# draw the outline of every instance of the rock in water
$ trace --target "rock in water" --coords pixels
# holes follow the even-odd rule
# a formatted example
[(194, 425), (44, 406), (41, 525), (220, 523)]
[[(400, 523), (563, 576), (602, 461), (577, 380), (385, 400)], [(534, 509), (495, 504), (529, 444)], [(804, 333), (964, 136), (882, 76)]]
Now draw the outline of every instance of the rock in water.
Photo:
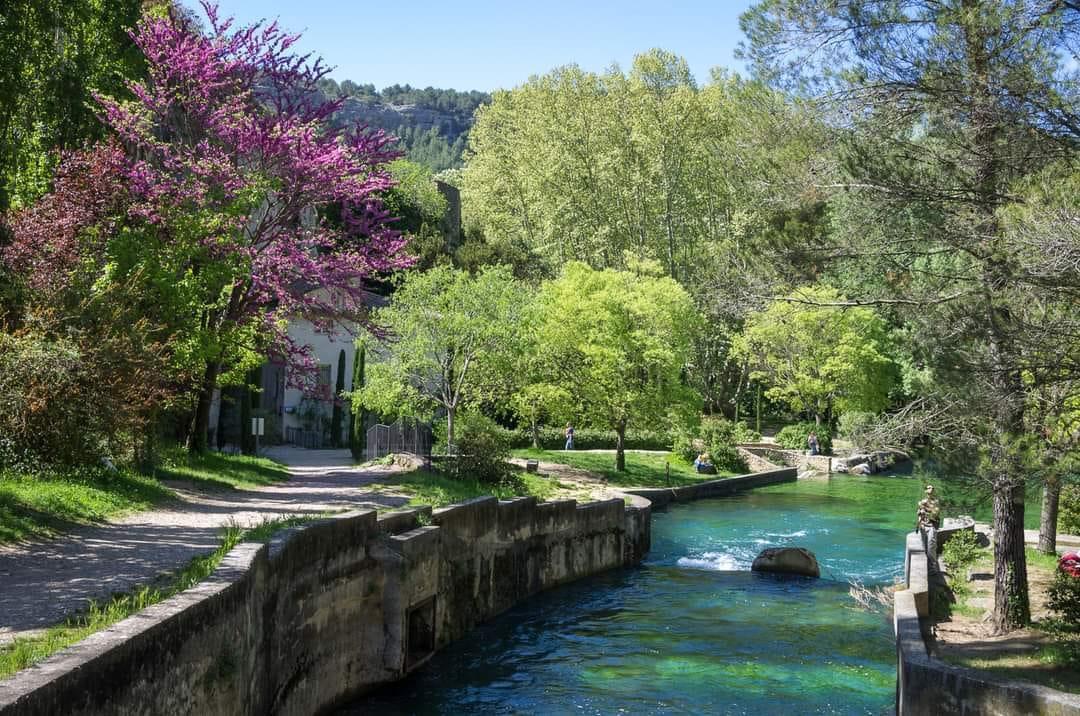
[(753, 561), (751, 569), (755, 571), (801, 575), (815, 578), (820, 577), (820, 569), (814, 554), (806, 549), (793, 547), (789, 548), (769, 548), (762, 551)]

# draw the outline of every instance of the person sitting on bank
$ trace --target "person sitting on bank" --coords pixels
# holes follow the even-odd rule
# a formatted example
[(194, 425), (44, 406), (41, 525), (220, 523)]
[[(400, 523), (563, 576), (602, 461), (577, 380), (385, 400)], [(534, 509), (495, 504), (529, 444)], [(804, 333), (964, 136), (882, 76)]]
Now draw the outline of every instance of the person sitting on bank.
[(716, 467), (712, 464), (710, 456), (706, 453), (700, 453), (694, 461), (694, 466), (697, 472), (703, 474), (716, 474), (717, 472)]

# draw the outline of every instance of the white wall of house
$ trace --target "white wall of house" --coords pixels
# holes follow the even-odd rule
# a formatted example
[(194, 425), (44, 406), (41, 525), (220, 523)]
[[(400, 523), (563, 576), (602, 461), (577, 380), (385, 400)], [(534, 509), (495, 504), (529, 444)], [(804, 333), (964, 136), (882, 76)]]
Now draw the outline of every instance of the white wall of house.
[[(345, 332), (333, 337), (315, 331), (313, 325), (305, 320), (295, 320), (290, 323), (288, 331), (290, 337), (297, 345), (306, 345), (311, 347), (317, 362), (321, 366), (329, 366), (329, 385), (332, 393), (337, 384), (339, 354), (343, 349), (345, 353), (345, 366), (344, 383), (346, 392), (351, 390), (355, 352), (353, 336)], [(285, 441), (288, 428), (304, 428), (303, 422), (300, 415), (301, 403), (304, 397), (302, 391), (289, 387), (287, 379), (283, 402), (284, 415), (281, 424), (281, 439)], [(343, 440), (347, 439), (348, 420), (345, 412), (346, 419), (342, 421)]]

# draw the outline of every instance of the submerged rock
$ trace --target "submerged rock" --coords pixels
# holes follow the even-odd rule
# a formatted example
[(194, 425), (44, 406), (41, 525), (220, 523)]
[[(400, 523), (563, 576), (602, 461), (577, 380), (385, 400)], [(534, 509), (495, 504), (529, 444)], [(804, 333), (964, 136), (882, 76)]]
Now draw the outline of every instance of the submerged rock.
[(789, 547), (791, 548), (769, 548), (762, 551), (754, 560), (751, 567), (752, 571), (793, 574), (811, 577), (820, 577), (820, 569), (815, 556), (812, 552), (803, 548)]

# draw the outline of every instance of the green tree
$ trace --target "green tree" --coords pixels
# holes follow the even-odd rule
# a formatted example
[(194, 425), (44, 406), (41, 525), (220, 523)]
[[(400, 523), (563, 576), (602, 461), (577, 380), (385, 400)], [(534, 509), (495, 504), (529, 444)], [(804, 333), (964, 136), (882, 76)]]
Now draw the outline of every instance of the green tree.
[(768, 398), (781, 401), (796, 411), (810, 412), (817, 424), (830, 423), (841, 413), (849, 411), (878, 412), (888, 406), (890, 393), (897, 382), (898, 371), (888, 354), (889, 340), (884, 322), (872, 309), (863, 307), (838, 308), (821, 304), (840, 303), (845, 300), (836, 290), (822, 285), (802, 289), (748, 317), (743, 333), (736, 339), (736, 353), (747, 359), (752, 370), (750, 377), (770, 386), (766, 392)]
[[(366, 447), (367, 411), (357, 401), (353, 399), (350, 414), (349, 432), (350, 438), (349, 446), (354, 460), (360, 461), (365, 457)], [(351, 396), (355, 396), (365, 385), (365, 367), (366, 347), (363, 341), (359, 341), (354, 356), (354, 367)]]
[(1022, 460), (1027, 396), (1023, 375), (1031, 357), (1047, 358), (1057, 352), (1047, 339), (1054, 335), (1029, 307), (1050, 294), (1062, 299), (1074, 293), (1076, 278), (1069, 261), (1044, 263), (1045, 253), (1028, 251), (1011, 241), (1000, 212), (1017, 198), (1017, 182), (1047, 164), (1074, 155), (1080, 129), (1077, 72), (1063, 61), (1074, 54), (1079, 16), (1075, 4), (1047, 1), (966, 0), (893, 2), (810, 0), (766, 0), (744, 14), (742, 25), (750, 41), (745, 53), (757, 75), (823, 100), (822, 111), (832, 111), (842, 140), (840, 172), (825, 181), (845, 190), (832, 198), (836, 245), (827, 254), (847, 261), (849, 274), (875, 278), (855, 301), (913, 307), (904, 318), (917, 328), (924, 360), (937, 368), (936, 400), (952, 407), (951, 418), (983, 453), (982, 472), (994, 495), (995, 571), (994, 630), (1000, 633), (1026, 624), (1030, 617), (1023, 529), (1025, 472)]
[(682, 372), (690, 353), (691, 331), (698, 319), (689, 295), (671, 278), (607, 269), (598, 271), (576, 261), (566, 265), (560, 277), (543, 285), (538, 299), (544, 322), (537, 329), (539, 343), (547, 347), (548, 372), (560, 378), (558, 385), (572, 394), (582, 423), (612, 429), (616, 434), (616, 469), (625, 470), (624, 440), (628, 426), (635, 425), (652, 429), (668, 422), (673, 413), (700, 409), (699, 397), (683, 383)]
[(345, 380), (346, 358), (345, 351), (341, 350), (338, 357), (335, 390), (333, 396), (333, 406), (331, 420), (331, 445), (336, 448), (341, 447), (341, 442), (343, 419), (342, 399), (345, 387)]
[(10, 0), (0, 12), (0, 212), (28, 204), (47, 189), (53, 166), (55, 148), (74, 150), (89, 140), (103, 137), (106, 131), (95, 115), (91, 93), (127, 94), (125, 83), (146, 73), (143, 59), (127, 33), (137, 23), (144, 3), (140, 0), (70, 2), (63, 0)]
[(461, 408), (507, 392), (505, 378), (509, 373), (504, 366), (519, 348), (520, 313), (526, 302), (525, 292), (505, 267), (488, 267), (473, 275), (440, 265), (428, 271), (409, 274), (394, 294), (391, 305), (375, 311), (374, 320), (391, 338), (379, 360), (367, 366), (366, 382), (357, 395), (361, 407), (386, 415), (406, 413), (429, 415), (436, 409), (446, 410), (448, 444), (455, 444), (454, 419)]

